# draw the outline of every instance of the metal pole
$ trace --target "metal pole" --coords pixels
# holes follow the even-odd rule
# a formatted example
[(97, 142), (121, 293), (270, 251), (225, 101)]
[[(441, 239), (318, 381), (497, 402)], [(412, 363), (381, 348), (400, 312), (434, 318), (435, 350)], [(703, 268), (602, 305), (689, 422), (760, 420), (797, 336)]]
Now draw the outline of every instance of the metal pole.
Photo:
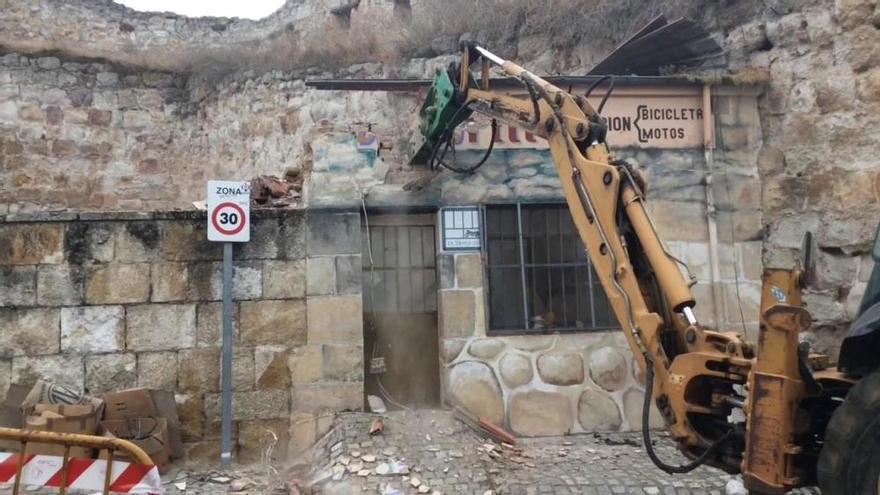
[(230, 466), (231, 460), (232, 381), (232, 340), (233, 336), (232, 323), (233, 310), (232, 305), (232, 265), (233, 243), (226, 241), (223, 245), (222, 309), (222, 412), (221, 453), (221, 467), (227, 470)]

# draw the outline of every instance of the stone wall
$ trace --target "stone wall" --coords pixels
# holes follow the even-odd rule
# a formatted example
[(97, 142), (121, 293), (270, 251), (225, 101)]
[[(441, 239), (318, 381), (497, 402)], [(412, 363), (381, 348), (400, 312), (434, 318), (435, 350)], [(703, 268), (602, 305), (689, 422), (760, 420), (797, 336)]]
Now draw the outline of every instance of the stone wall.
[[(133, 387), (150, 387), (174, 391), (190, 461), (219, 458), (221, 306), (221, 244), (206, 241), (204, 212), (179, 213), (20, 215), (7, 217), (0, 227), (0, 393), (4, 394), (9, 383), (33, 383), (38, 377), (96, 394)], [(360, 284), (360, 251), (359, 217), (355, 214), (273, 210), (255, 212), (251, 242), (236, 247), (234, 276), (235, 351), (233, 362), (233, 407), (238, 459), (244, 462), (259, 460), (273, 433), (279, 439), (273, 453), (280, 458), (310, 445), (336, 411), (363, 407), (363, 362)]]

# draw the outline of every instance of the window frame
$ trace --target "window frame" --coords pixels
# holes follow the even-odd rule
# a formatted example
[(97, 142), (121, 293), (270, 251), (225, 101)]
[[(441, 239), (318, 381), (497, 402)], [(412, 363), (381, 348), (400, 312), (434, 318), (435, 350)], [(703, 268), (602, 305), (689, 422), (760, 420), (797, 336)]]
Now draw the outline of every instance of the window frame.
[[(526, 274), (527, 269), (536, 266), (526, 263), (523, 236), (523, 205), (552, 206), (567, 205), (566, 201), (554, 200), (523, 201), (488, 203), (480, 203), (481, 239), (480, 253), (485, 261), (482, 268), (485, 283), (484, 300), (487, 336), (547, 335), (562, 334), (579, 334), (618, 330), (619, 326), (615, 320), (611, 325), (596, 325), (596, 290), (604, 291), (600, 281), (596, 287), (593, 278), (593, 267), (588, 251), (585, 264), (560, 262), (539, 264), (544, 267), (556, 267), (560, 268), (586, 266), (590, 294), (589, 306), (590, 318), (593, 325), (585, 327), (565, 328), (552, 327), (535, 329), (523, 328), (509, 328), (493, 329), (491, 325), (492, 311), (490, 300), (492, 289), (491, 285), (489, 253), (489, 224), (487, 214), (489, 208), (494, 207), (516, 206), (516, 238), (519, 261), (516, 265), (520, 272), (520, 285), (522, 292), (524, 326), (528, 326), (530, 319), (527, 293)], [(573, 226), (578, 241), (585, 250), (576, 231), (576, 226)]]

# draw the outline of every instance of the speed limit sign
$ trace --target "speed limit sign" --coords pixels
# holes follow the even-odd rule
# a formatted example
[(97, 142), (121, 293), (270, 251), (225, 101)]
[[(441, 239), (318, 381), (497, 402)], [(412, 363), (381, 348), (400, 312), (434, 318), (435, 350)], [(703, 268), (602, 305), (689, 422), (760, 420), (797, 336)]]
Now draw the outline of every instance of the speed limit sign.
[(208, 240), (222, 242), (248, 242), (250, 238), (250, 182), (222, 181), (209, 181), (207, 199), (208, 221)]

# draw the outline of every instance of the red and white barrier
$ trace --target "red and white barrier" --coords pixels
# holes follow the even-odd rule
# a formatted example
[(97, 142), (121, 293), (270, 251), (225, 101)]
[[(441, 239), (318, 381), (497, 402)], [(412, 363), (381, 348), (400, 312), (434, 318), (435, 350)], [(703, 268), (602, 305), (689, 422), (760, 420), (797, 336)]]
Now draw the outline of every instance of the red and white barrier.
[[(112, 465), (110, 491), (116, 493), (124, 493), (158, 495), (162, 494), (162, 486), (157, 467), (118, 461), (114, 461)], [(22, 471), (21, 486), (59, 487), (62, 479), (63, 458), (59, 456), (39, 455), (27, 455)], [(107, 465), (107, 460), (70, 458), (68, 462), (67, 484), (70, 490), (80, 490), (103, 491)], [(19, 458), (18, 454), (0, 452), (0, 485), (14, 483)]]

